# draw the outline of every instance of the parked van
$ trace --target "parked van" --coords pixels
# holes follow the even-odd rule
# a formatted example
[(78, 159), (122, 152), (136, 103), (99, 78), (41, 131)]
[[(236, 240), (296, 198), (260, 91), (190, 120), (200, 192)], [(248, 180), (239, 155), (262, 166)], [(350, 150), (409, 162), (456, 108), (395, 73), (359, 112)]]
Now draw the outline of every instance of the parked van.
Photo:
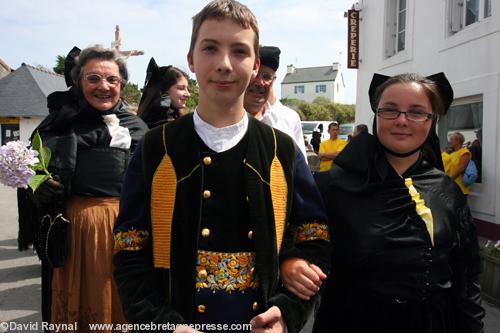
[(302, 121), (302, 129), (305, 139), (309, 142), (311, 142), (312, 137), (312, 133), (315, 131), (321, 133), (321, 141), (325, 140), (329, 138), (328, 127), (329, 124), (333, 122), (334, 121)]
[(353, 123), (344, 123), (346, 124), (341, 124), (339, 127), (339, 138), (340, 138), (347, 141), (348, 139), (348, 135), (353, 133), (355, 128), (355, 124)]

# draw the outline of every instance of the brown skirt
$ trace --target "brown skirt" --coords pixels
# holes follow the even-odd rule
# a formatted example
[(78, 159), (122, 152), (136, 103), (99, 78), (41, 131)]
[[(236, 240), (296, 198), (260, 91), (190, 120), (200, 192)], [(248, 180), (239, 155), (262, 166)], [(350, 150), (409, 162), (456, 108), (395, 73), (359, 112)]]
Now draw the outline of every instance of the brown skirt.
[[(119, 198), (99, 198), (75, 197), (69, 200), (66, 210), (66, 216), (71, 222), (68, 232), (69, 253), (68, 258), (64, 266), (53, 270), (52, 287), (51, 322), (60, 324), (65, 323), (69, 324), (78, 323), (77, 332), (90, 332), (89, 324), (122, 324), (126, 322), (113, 278), (113, 268), (112, 261), (114, 244), (113, 227), (118, 213), (119, 203)], [(112, 332), (112, 330), (93, 330), (93, 332)]]

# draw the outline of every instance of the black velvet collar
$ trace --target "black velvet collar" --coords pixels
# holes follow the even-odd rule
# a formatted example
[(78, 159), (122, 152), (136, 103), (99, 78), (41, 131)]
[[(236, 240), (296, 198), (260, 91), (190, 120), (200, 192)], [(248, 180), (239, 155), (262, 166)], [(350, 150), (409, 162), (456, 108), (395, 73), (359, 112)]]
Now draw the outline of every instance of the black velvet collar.
[(49, 131), (61, 131), (67, 128), (74, 120), (77, 117), (100, 119), (102, 115), (118, 113), (124, 110), (126, 104), (121, 100), (112, 108), (105, 111), (101, 111), (94, 108), (84, 99), (83, 95), (79, 89), (71, 86), (70, 90), (54, 92), (47, 97), (47, 106), (49, 109), (49, 114), (35, 130), (48, 132)]

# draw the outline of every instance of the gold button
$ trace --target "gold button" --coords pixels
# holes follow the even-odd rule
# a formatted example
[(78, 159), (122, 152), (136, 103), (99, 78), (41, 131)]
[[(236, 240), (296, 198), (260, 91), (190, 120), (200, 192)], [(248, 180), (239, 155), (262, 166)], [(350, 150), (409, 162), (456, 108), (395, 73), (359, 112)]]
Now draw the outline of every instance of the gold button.
[(259, 306), (258, 302), (254, 302), (252, 305), (252, 308), (255, 312), (257, 310)]
[(207, 272), (204, 268), (202, 271), (201, 269), (198, 273), (198, 277), (201, 279), (206, 279), (207, 277)]
[(209, 156), (203, 158), (203, 162), (205, 165), (209, 165), (213, 162), (212, 161), (211, 157), (207, 157)]
[(248, 233), (248, 238), (251, 239), (253, 238), (253, 232), (251, 229)]
[(210, 236), (210, 230), (208, 228), (204, 228), (201, 233), (204, 238), (206, 238)]
[(197, 307), (197, 311), (200, 313), (204, 313), (206, 310), (206, 306), (204, 305), (198, 305)]
[(204, 192), (203, 190), (203, 196), (206, 200), (207, 199), (211, 197), (211, 192), (209, 190), (205, 190)]
[(254, 273), (255, 268), (253, 266), (250, 270), (250, 274), (253, 275)]

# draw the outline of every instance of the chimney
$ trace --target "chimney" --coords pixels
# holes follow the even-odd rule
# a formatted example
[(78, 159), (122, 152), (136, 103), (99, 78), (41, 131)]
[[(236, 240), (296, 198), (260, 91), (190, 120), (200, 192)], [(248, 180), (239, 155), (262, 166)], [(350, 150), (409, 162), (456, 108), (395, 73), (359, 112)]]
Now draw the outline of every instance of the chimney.
[(291, 65), (287, 65), (287, 74), (293, 74), (295, 72), (295, 68), (293, 64), (289, 64)]
[(332, 70), (335, 71), (340, 71), (340, 63), (336, 62), (334, 62), (332, 66)]

